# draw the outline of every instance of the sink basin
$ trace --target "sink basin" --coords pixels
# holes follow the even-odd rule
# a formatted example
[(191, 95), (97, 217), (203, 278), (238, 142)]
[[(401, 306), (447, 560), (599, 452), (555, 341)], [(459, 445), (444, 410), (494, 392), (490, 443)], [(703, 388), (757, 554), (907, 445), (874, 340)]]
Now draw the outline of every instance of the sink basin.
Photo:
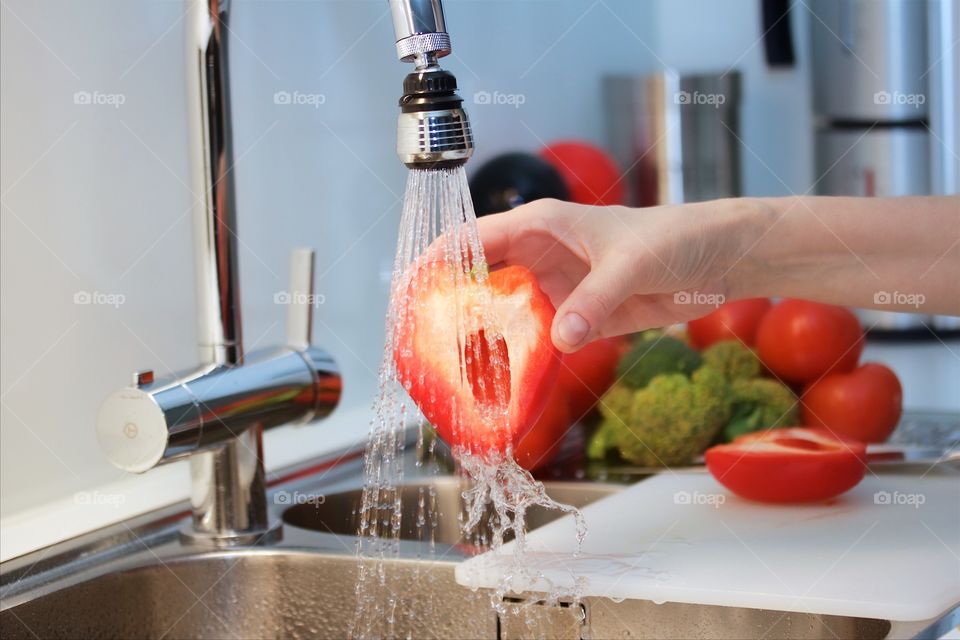
[[(133, 522), (109, 527), (80, 542), (71, 542), (3, 564), (0, 638), (345, 638), (354, 612), (358, 562), (352, 553), (356, 530), (356, 510), (362, 490), (355, 488), (326, 491), (331, 486), (301, 479), (285, 487), (285, 500), (297, 495), (324, 496), (292, 507), (273, 496), (274, 511), (284, 519), (283, 540), (270, 546), (205, 552), (182, 544), (176, 535), (177, 519), (165, 514), (140, 527)], [(511, 625), (539, 636), (546, 629), (552, 637), (580, 637), (577, 611), (539, 607), (542, 620), (533, 633), (524, 623), (498, 617), (490, 605), (488, 592), (472, 592), (454, 582), (454, 570), (460, 536), (456, 515), (461, 506), (461, 482), (457, 477), (441, 476), (403, 486), (404, 523), (412, 523), (420, 491), (432, 490), (440, 513), (436, 542), (450, 547), (429, 560), (418, 542), (401, 544), (400, 558), (387, 561), (386, 573), (396, 592), (404, 597), (394, 632), (397, 637), (436, 638), (498, 638), (498, 628)], [(557, 500), (582, 507), (617, 490), (616, 485), (560, 482), (548, 483), (548, 492)], [(533, 529), (561, 515), (557, 512), (537, 508), (529, 513), (529, 525)], [(418, 540), (414, 527), (408, 525), (402, 535), (409, 541)]]
[[(215, 638), (345, 638), (354, 612), (354, 588), (358, 565), (355, 558), (289, 550), (247, 550), (192, 556), (111, 573), (60, 590), (0, 612), (0, 634), (4, 638)], [(404, 605), (412, 615), (397, 618), (397, 636), (496, 638), (496, 617), (486, 597), (455, 585), (452, 564), (394, 560), (387, 570), (414, 598)]]
[[(462, 509), (461, 493), (464, 487), (459, 478), (451, 476), (433, 478), (428, 482), (404, 485), (401, 489), (401, 500), (403, 512), (401, 518), (401, 539), (413, 541), (422, 540), (416, 526), (419, 497), (432, 492), (435, 497), (438, 514), (435, 541), (440, 544), (455, 546), (466, 542), (461, 534), (458, 516)], [(314, 500), (287, 508), (283, 515), (284, 524), (317, 532), (351, 536), (356, 535), (358, 528), (358, 512), (362, 491), (358, 489), (323, 496), (322, 500)], [(559, 502), (581, 508), (622, 488), (618, 485), (581, 482), (544, 482), (548, 495)], [(557, 510), (534, 507), (529, 510), (526, 517), (527, 529), (533, 530), (565, 514)]]
[[(110, 573), (63, 588), (0, 612), (0, 634), (5, 640), (47, 638), (257, 638), (346, 638), (353, 614), (357, 559), (347, 555), (330, 555), (296, 550), (245, 549), (178, 558)], [(741, 638), (746, 637), (807, 638), (885, 638), (891, 626), (885, 621), (670, 603), (661, 605), (640, 601), (615, 602), (602, 598), (586, 598), (577, 608), (525, 605), (498, 617), (484, 592), (473, 593), (454, 582), (454, 563), (401, 560), (387, 561), (386, 572), (397, 593), (404, 596), (394, 630), (397, 637), (432, 638), (470, 638), (496, 640), (548, 637), (578, 640), (583, 637), (676, 638)]]

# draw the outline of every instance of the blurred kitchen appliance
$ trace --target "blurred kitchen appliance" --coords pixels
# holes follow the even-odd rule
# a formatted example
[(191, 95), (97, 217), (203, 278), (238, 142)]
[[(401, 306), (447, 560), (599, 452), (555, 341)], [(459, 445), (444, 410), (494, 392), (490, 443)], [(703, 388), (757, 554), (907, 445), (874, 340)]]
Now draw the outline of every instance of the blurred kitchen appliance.
[[(815, 139), (816, 193), (823, 195), (877, 196), (923, 195), (933, 193), (931, 166), (944, 149), (931, 134), (929, 123), (932, 106), (930, 98), (931, 57), (928, 53), (928, 33), (936, 28), (937, 18), (928, 10), (940, 0), (814, 0), (810, 1), (813, 101), (816, 123)], [(866, 328), (900, 337), (905, 330), (924, 335), (934, 319), (928, 315), (863, 310), (859, 313)]]
[(739, 132), (740, 76), (735, 70), (722, 74), (679, 75), (671, 71), (645, 76), (606, 76), (603, 81), (608, 143), (607, 147), (626, 172), (627, 205), (648, 206), (670, 203), (693, 202), (741, 195), (741, 179)]
[(538, 156), (523, 152), (509, 152), (490, 159), (476, 170), (470, 178), (469, 185), (475, 212), (478, 217), (506, 211), (526, 203), (545, 198), (564, 200), (570, 200), (570, 191), (562, 176), (549, 162)]
[(937, 142), (931, 146), (932, 187), (935, 194), (960, 194), (960, 118), (960, 49), (957, 45), (960, 38), (960, 4), (954, 0), (928, 0), (928, 60), (932, 61), (927, 72), (930, 102), (929, 115), (930, 129)]
[(883, 196), (929, 194), (931, 189), (929, 163), (929, 133), (926, 126), (929, 110), (927, 83), (927, 26), (926, 3), (921, 0), (814, 0), (809, 4), (815, 16), (810, 20), (814, 110), (817, 117), (816, 150), (818, 193), (829, 195)]
[[(957, 44), (960, 39), (960, 4), (954, 0), (928, 0), (928, 59), (933, 60), (928, 73), (930, 104), (929, 125), (935, 141), (931, 146), (932, 194), (960, 194), (960, 48)], [(934, 329), (939, 333), (960, 332), (960, 317), (934, 316)]]

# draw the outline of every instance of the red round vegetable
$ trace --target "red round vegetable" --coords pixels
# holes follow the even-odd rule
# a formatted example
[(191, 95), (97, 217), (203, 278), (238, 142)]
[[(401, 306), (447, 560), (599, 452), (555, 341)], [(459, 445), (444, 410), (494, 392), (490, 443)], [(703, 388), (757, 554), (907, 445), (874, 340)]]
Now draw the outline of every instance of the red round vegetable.
[(725, 303), (706, 316), (687, 322), (687, 331), (691, 345), (700, 350), (705, 349), (717, 342), (730, 339), (738, 339), (748, 346), (753, 346), (760, 322), (773, 305), (768, 298), (754, 298)]
[(850, 371), (855, 367), (862, 352), (864, 343), (862, 329), (856, 316), (847, 308), (796, 299), (788, 299), (777, 304), (764, 315), (757, 330), (756, 341), (757, 352), (766, 368), (777, 377), (788, 382), (801, 384), (811, 382), (828, 373)]
[(607, 152), (593, 144), (579, 141), (561, 141), (548, 145), (539, 154), (560, 173), (567, 185), (573, 202), (590, 205), (623, 205), (625, 189), (620, 170), (617, 165)]
[(878, 443), (886, 440), (898, 424), (902, 411), (902, 387), (895, 373), (883, 364), (867, 363), (850, 372), (830, 374), (808, 386), (802, 396), (801, 415), (805, 425), (824, 427), (837, 434), (870, 443)]

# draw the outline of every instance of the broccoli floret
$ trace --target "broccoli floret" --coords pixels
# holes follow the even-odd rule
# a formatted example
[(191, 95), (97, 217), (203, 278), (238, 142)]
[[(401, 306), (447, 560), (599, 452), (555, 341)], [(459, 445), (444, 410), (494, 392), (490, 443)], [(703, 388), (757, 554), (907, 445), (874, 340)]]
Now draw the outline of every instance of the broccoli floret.
[(648, 329), (646, 330), (632, 334), (632, 343), (634, 344), (645, 341), (654, 341), (667, 334), (661, 329)]
[(701, 365), (702, 359), (699, 353), (681, 340), (663, 334), (646, 336), (634, 344), (630, 350), (621, 358), (617, 368), (618, 379), (625, 385), (634, 389), (642, 389), (655, 377), (661, 374), (679, 373), (688, 376)]
[[(645, 466), (665, 466), (688, 463), (706, 448), (730, 417), (730, 406), (726, 381), (721, 373), (708, 367), (695, 371), (691, 379), (682, 373), (661, 374), (653, 378), (645, 388), (633, 391), (632, 399), (625, 408), (621, 407), (624, 399), (622, 386), (618, 386), (614, 395), (605, 396), (601, 409), (610, 424), (602, 438), (611, 438), (616, 444), (621, 456), (632, 463)], [(608, 416), (615, 406), (619, 409), (615, 418)]]
[(605, 458), (610, 450), (616, 448), (617, 444), (618, 432), (626, 428), (620, 416), (629, 416), (634, 396), (636, 391), (620, 383), (616, 383), (607, 391), (598, 403), (598, 407), (603, 419), (588, 441), (587, 450), (588, 459), (600, 460)]
[(761, 362), (756, 354), (737, 340), (725, 340), (714, 344), (705, 350), (702, 355), (703, 359), (703, 366), (713, 368), (723, 373), (728, 381), (753, 378), (761, 374)]
[(587, 458), (597, 460), (605, 458), (608, 452), (616, 447), (619, 431), (626, 428), (622, 416), (629, 416), (632, 410), (632, 404), (636, 391), (618, 382), (613, 385), (602, 397), (597, 405), (602, 418), (601, 423), (591, 436), (587, 445)]
[(730, 395), (732, 403), (732, 416), (728, 424), (724, 427), (721, 435), (723, 440), (730, 441), (741, 435), (763, 429), (782, 427), (797, 424), (798, 416), (798, 404), (796, 395), (787, 387), (776, 380), (764, 378), (734, 380), (730, 385)]
[(610, 451), (616, 448), (616, 443), (619, 431), (625, 427), (617, 420), (608, 418), (603, 420), (591, 436), (588, 442), (586, 453), (588, 459), (595, 460), (601, 460), (605, 459)]
[(621, 382), (614, 384), (602, 397), (599, 403), (599, 409), (602, 416), (608, 421), (617, 422), (622, 420), (621, 416), (626, 416), (630, 415), (632, 404), (636, 390), (628, 387)]

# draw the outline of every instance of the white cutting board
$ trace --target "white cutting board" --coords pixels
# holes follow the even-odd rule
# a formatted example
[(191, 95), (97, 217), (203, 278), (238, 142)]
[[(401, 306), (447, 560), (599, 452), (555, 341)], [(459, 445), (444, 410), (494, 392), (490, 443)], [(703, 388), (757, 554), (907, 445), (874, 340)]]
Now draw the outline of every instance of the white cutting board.
[[(584, 508), (589, 531), (580, 556), (574, 559), (575, 539), (572, 518), (558, 520), (528, 535), (529, 564), (553, 584), (570, 588), (575, 577), (581, 578), (581, 595), (770, 609), (907, 621), (933, 620), (960, 603), (960, 475), (871, 475), (851, 491), (827, 503), (785, 506), (765, 505), (742, 500), (725, 491), (709, 474), (664, 472)], [(510, 565), (511, 544), (499, 551), (484, 554), (461, 563), (456, 570), (457, 581), (465, 586), (495, 588)], [(516, 590), (552, 591), (543, 578)]]

